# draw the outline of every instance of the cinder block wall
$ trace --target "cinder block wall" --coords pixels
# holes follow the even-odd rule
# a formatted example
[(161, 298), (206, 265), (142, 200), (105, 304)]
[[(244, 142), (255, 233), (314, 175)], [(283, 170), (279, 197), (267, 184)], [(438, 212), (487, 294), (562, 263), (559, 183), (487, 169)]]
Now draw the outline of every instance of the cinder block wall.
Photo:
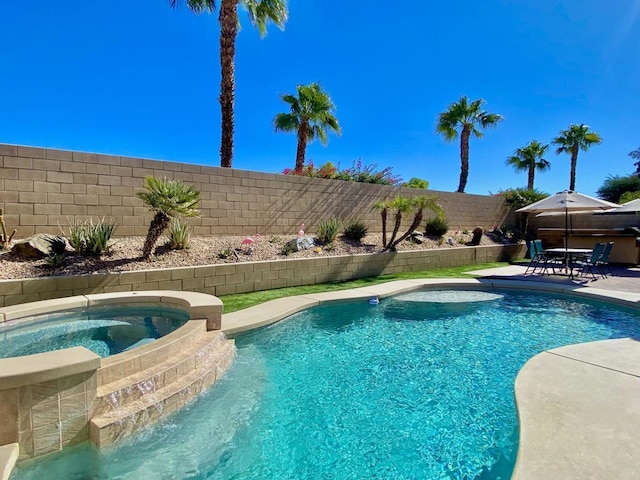
[[(0, 208), (4, 208), (7, 230), (17, 228), (17, 238), (39, 233), (59, 233), (58, 225), (67, 226), (70, 221), (102, 218), (113, 219), (118, 225), (115, 236), (145, 235), (152, 216), (134, 194), (142, 188), (144, 177), (151, 175), (184, 180), (201, 192), (201, 218), (193, 220), (196, 235), (294, 234), (302, 221), (307, 225), (306, 230), (312, 234), (320, 220), (333, 217), (364, 219), (369, 225), (370, 231), (381, 231), (380, 215), (372, 207), (375, 201), (399, 195), (418, 195), (426, 192), (413, 189), (283, 175), (108, 155), (0, 144)], [(508, 212), (501, 197), (429, 191), (425, 193), (438, 196), (450, 226), (471, 229), (476, 226), (488, 229), (503, 222)]]
[(95, 293), (158, 290), (194, 291), (219, 296), (278, 288), (348, 280), (379, 275), (509, 260), (523, 256), (526, 249), (524, 244), (498, 245), (342, 256), (224, 264), (114, 273), (71, 276), (56, 276), (27, 279), (0, 280), (0, 307), (35, 301)]

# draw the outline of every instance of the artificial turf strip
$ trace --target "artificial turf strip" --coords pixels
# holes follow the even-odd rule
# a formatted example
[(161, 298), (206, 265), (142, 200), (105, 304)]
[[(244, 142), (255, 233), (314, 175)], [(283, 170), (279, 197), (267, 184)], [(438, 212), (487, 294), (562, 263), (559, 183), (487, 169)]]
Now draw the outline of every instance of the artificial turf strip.
[(303, 286), (290, 287), (239, 294), (219, 296), (224, 305), (224, 313), (230, 313), (275, 299), (290, 296), (341, 290), (361, 287), (383, 283), (391, 281), (421, 278), (472, 278), (473, 276), (464, 273), (471, 271), (506, 266), (506, 262), (489, 263), (427, 270), (384, 275), (340, 282), (327, 283)]

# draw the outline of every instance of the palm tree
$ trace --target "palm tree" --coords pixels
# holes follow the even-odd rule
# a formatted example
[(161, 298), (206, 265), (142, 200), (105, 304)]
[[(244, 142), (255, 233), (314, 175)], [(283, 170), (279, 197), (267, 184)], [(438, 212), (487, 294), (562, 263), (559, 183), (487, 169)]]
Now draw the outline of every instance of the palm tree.
[(290, 113), (279, 113), (274, 118), (273, 123), (276, 132), (281, 131), (287, 132), (296, 131), (298, 137), (295, 168), (296, 173), (301, 173), (304, 165), (306, 145), (316, 138), (320, 139), (322, 144), (326, 145), (328, 140), (327, 133), (328, 128), (340, 135), (341, 131), (337, 118), (333, 114), (335, 107), (329, 95), (323, 91), (317, 83), (311, 83), (310, 85), (297, 85), (297, 96), (286, 94), (281, 95), (281, 100), (290, 105)]
[(413, 203), (412, 199), (404, 197), (398, 196), (392, 200), (391, 205), (390, 203), (391, 208), (395, 210), (395, 218), (394, 227), (390, 238), (388, 243), (384, 245), (384, 249), (395, 249), (395, 240), (398, 232), (401, 225), (403, 214), (409, 212), (413, 207)]
[(383, 247), (387, 246), (387, 222), (388, 212), (391, 207), (392, 209), (392, 200), (386, 199), (388, 200), (379, 200), (374, 203), (373, 208), (380, 211), (381, 215), (382, 225), (382, 237)]
[(527, 190), (534, 190), (534, 179), (535, 171), (545, 171), (551, 168), (550, 162), (543, 158), (550, 145), (543, 145), (536, 140), (534, 140), (524, 147), (519, 148), (515, 150), (514, 154), (506, 159), (506, 164), (514, 167), (515, 171), (528, 171), (528, 179)]
[(552, 140), (553, 144), (559, 146), (556, 150), (556, 154), (560, 154), (566, 152), (571, 154), (571, 159), (570, 182), (569, 190), (575, 190), (575, 183), (577, 159), (579, 150), (587, 151), (591, 145), (602, 143), (602, 139), (598, 133), (589, 130), (589, 126), (582, 124), (571, 124), (569, 128), (560, 132), (560, 135)]
[(414, 210), (414, 217), (411, 224), (405, 233), (396, 240), (390, 242), (388, 248), (392, 250), (396, 249), (397, 245), (407, 238), (418, 228), (422, 221), (425, 209), (428, 209), (435, 213), (440, 218), (444, 218), (444, 211), (438, 203), (438, 198), (434, 196), (425, 196), (414, 197), (409, 203)]
[(458, 137), (458, 127), (460, 130), (460, 147), (461, 169), (459, 186), (457, 192), (463, 193), (467, 183), (469, 168), (469, 139), (472, 133), (476, 138), (480, 138), (484, 135), (480, 129), (496, 126), (504, 118), (498, 114), (488, 113), (480, 108), (486, 102), (482, 99), (480, 99), (470, 102), (466, 96), (462, 96), (458, 102), (449, 105), (448, 110), (439, 114), (438, 122), (436, 127), (436, 131), (444, 136), (445, 140), (451, 141)]
[(153, 176), (147, 176), (144, 182), (145, 191), (135, 193), (154, 214), (154, 218), (150, 224), (143, 248), (143, 259), (149, 259), (152, 251), (159, 237), (169, 224), (172, 219), (179, 216), (190, 217), (198, 216), (199, 212), (197, 206), (200, 200), (200, 193), (191, 186), (186, 185), (180, 180), (159, 179)]
[[(239, 24), (238, 13), (238, 6), (242, 5), (247, 10), (250, 21), (259, 31), (262, 37), (266, 36), (267, 26), (270, 21), (283, 30), (288, 17), (287, 0), (220, 0), (219, 22), (220, 26), (220, 47), (221, 85), (219, 99), (221, 110), (221, 144), (220, 149), (221, 161), (220, 166), (231, 168), (233, 157), (234, 114), (235, 80), (235, 47)], [(187, 5), (194, 13), (213, 12), (216, 7), (216, 0), (183, 0)], [(169, 0), (171, 7), (175, 7), (181, 0)]]

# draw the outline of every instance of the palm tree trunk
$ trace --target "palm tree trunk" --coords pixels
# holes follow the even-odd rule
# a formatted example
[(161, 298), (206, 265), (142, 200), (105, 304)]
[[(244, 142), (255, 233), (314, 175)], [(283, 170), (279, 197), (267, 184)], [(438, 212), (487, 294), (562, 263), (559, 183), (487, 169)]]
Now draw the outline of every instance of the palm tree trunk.
[(397, 245), (407, 238), (408, 236), (416, 230), (422, 221), (424, 209), (421, 209), (416, 211), (413, 221), (408, 230), (391, 245), (391, 250), (395, 250)]
[(387, 219), (388, 209), (384, 207), (381, 211), (382, 223), (382, 235), (383, 247), (385, 247), (386, 249), (387, 241)]
[(298, 139), (296, 155), (295, 172), (299, 174), (302, 173), (304, 167), (306, 148), (308, 137), (309, 124), (307, 120), (303, 120), (300, 124), (298, 131)]
[(469, 147), (470, 129), (468, 126), (464, 126), (461, 133), (460, 148), (461, 169), (459, 186), (457, 192), (464, 193), (467, 182), (469, 170)]
[(233, 156), (234, 112), (235, 80), (234, 75), (235, 45), (238, 27), (238, 0), (222, 0), (220, 6), (219, 21), (221, 29), (220, 38), (221, 89), (219, 99), (221, 110), (221, 144), (220, 149), (221, 167), (231, 168)]
[(395, 222), (393, 231), (389, 240), (388, 244), (385, 244), (385, 249), (394, 249), (394, 241), (401, 225), (402, 215), (402, 211), (398, 210), (395, 215)]
[(531, 166), (529, 167), (528, 178), (528, 183), (527, 190), (532, 191), (534, 187), (535, 166)]
[(148, 260), (158, 239), (162, 233), (167, 227), (169, 225), (170, 219), (167, 215), (161, 212), (157, 212), (154, 216), (149, 228), (143, 247), (143, 259)]
[(578, 153), (578, 146), (577, 144), (572, 147), (571, 159), (570, 174), (570, 183), (569, 190), (575, 191), (576, 169)]

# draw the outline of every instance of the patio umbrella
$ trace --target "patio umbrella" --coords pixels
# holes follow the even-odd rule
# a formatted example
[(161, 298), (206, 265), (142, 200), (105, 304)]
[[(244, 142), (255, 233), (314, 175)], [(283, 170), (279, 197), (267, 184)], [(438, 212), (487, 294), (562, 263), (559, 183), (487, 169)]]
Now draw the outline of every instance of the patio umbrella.
[(600, 214), (608, 215), (613, 214), (634, 214), (640, 213), (640, 199), (636, 199), (625, 203), (618, 207), (603, 211), (598, 213)]
[(570, 212), (575, 212), (605, 210), (610, 210), (619, 206), (619, 205), (576, 192), (569, 190), (565, 190), (527, 206), (516, 210), (516, 212), (538, 213), (547, 212), (564, 212), (565, 216), (565, 248), (568, 248), (568, 242), (569, 228), (568, 224)]

